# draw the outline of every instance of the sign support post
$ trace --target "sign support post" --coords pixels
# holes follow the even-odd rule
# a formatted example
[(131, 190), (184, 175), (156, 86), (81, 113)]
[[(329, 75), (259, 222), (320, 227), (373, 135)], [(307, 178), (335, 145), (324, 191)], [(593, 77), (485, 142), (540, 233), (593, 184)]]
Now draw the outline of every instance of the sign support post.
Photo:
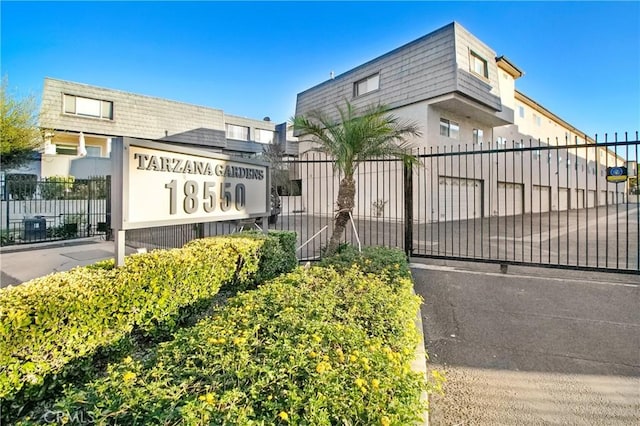
[(125, 262), (125, 237), (126, 231), (121, 230), (117, 230), (114, 237), (115, 239), (115, 266), (118, 267), (124, 266)]

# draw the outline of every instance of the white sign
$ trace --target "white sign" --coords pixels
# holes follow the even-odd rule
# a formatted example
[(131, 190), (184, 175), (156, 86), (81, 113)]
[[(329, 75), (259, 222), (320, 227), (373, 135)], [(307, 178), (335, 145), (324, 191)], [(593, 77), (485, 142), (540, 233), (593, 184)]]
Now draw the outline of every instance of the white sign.
[[(122, 230), (165, 225), (233, 220), (270, 215), (269, 169), (267, 164), (250, 160), (236, 159), (223, 155), (171, 145), (125, 138), (117, 141), (114, 150), (114, 161), (121, 149), (122, 205), (116, 207), (113, 212), (114, 228)], [(117, 185), (118, 170), (114, 170), (112, 181)], [(121, 228), (117, 221), (121, 210)]]

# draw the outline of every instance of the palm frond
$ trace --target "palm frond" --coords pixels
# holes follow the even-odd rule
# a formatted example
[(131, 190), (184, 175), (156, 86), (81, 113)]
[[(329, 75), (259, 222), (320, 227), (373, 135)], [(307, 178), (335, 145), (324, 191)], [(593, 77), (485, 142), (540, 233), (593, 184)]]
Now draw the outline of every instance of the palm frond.
[(346, 101), (344, 106), (336, 106), (338, 121), (319, 111), (312, 111), (305, 116), (293, 117), (292, 122), (295, 129), (303, 134), (309, 135), (316, 144), (310, 151), (322, 152), (334, 159), (336, 168), (347, 176), (353, 176), (360, 162), (379, 157), (392, 157), (401, 159), (407, 164), (412, 165), (417, 163), (417, 159), (411, 155), (408, 139), (421, 136), (417, 124), (407, 121), (402, 121), (390, 112), (387, 106), (381, 105), (371, 105), (359, 112), (350, 102)]

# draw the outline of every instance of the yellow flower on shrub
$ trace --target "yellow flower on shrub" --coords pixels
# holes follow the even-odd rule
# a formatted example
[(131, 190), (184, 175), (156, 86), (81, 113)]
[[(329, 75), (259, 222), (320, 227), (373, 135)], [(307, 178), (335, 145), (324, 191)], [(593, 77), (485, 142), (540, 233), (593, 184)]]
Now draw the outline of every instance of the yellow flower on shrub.
[(278, 415), (279, 418), (284, 421), (288, 421), (289, 417), (288, 415), (285, 411), (281, 411)]
[(381, 426), (389, 426), (391, 424), (390, 420), (387, 416), (383, 416), (380, 420), (380, 422)]
[(379, 388), (380, 382), (378, 379), (372, 379), (371, 383), (372, 387), (372, 388), (377, 389)]
[(125, 383), (129, 383), (136, 379), (136, 375), (134, 372), (128, 371), (127, 372), (123, 374), (123, 379)]
[(325, 361), (323, 361), (319, 363), (316, 368), (316, 372), (320, 373), (321, 374), (331, 369), (331, 364)]
[(213, 404), (213, 403), (215, 400), (215, 398), (213, 394), (211, 393), (206, 393), (208, 394), (199, 396), (199, 400), (202, 401), (203, 401), (209, 404)]
[(234, 344), (239, 346), (245, 344), (247, 341), (247, 339), (243, 337), (237, 337), (233, 339), (233, 342)]
[(366, 382), (365, 380), (361, 378), (357, 378), (355, 381), (355, 383), (357, 386), (362, 388), (365, 384)]

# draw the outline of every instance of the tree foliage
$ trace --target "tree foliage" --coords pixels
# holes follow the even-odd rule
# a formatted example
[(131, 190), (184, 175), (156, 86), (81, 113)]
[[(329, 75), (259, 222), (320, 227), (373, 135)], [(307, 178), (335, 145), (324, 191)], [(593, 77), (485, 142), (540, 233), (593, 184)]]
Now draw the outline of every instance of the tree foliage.
[(16, 168), (27, 162), (32, 158), (34, 151), (42, 145), (42, 136), (38, 125), (37, 104), (35, 98), (31, 96), (19, 99), (9, 94), (7, 81), (5, 78), (0, 85), (0, 113), (1, 117), (0, 128), (0, 169), (4, 170)]
[(345, 100), (345, 107), (337, 106), (338, 121), (322, 111), (313, 111), (304, 116), (293, 117), (292, 121), (293, 127), (303, 135), (309, 135), (315, 144), (310, 150), (326, 154), (335, 161), (334, 167), (344, 176), (339, 185), (337, 200), (337, 212), (334, 222), (334, 229), (325, 254), (329, 255), (334, 253), (339, 244), (354, 207), (356, 191), (354, 176), (359, 164), (370, 159), (392, 157), (401, 159), (408, 165), (417, 164), (417, 158), (411, 154), (407, 138), (421, 136), (416, 123), (408, 121), (403, 121), (391, 113), (389, 107), (382, 105), (371, 105), (360, 111)]

